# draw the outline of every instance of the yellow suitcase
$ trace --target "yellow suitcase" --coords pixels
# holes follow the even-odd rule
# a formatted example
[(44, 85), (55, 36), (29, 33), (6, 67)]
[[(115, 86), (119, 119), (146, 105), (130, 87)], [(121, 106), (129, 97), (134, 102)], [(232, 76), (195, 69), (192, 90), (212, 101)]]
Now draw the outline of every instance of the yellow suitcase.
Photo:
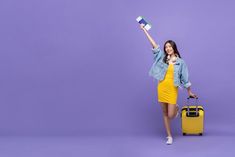
[(185, 137), (186, 134), (194, 134), (203, 135), (204, 129), (204, 111), (203, 106), (199, 106), (198, 103), (198, 98), (196, 98), (196, 104), (194, 105), (189, 105), (189, 99), (192, 97), (188, 97), (187, 100), (187, 105), (182, 108), (181, 111), (181, 117), (182, 133)]

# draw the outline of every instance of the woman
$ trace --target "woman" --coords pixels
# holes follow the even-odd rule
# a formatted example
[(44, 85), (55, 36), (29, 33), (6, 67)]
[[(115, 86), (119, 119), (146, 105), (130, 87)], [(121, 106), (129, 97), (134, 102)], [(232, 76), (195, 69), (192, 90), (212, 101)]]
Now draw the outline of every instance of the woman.
[(188, 71), (187, 66), (184, 61), (181, 57), (177, 49), (175, 42), (171, 40), (166, 41), (164, 45), (164, 53), (160, 50), (159, 45), (157, 45), (153, 39), (149, 34), (145, 28), (143, 24), (139, 25), (144, 32), (151, 44), (153, 48), (152, 50), (154, 55), (154, 62), (150, 70), (149, 74), (158, 80), (158, 100), (161, 105), (163, 113), (164, 122), (167, 134), (167, 140), (166, 144), (172, 144), (173, 140), (170, 127), (170, 120), (178, 116), (178, 112), (179, 108), (177, 104), (178, 91), (178, 87), (182, 84), (187, 90), (190, 97), (198, 97), (194, 94), (193, 94), (190, 88), (191, 84), (188, 78)]

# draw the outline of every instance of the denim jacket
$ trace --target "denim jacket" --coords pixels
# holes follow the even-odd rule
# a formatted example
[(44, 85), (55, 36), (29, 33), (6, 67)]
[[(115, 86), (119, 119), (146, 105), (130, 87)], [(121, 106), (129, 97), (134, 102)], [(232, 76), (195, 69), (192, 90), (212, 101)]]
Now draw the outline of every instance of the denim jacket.
[[(154, 62), (149, 72), (149, 75), (160, 81), (164, 79), (166, 72), (168, 68), (168, 64), (164, 63), (163, 58), (165, 57), (165, 53), (162, 51), (161, 51), (159, 47), (152, 49), (154, 56)], [(174, 65), (174, 85), (177, 87), (181, 85), (181, 84), (185, 87), (183, 88), (187, 88), (192, 85), (191, 84), (188, 78), (189, 77), (188, 70), (187, 66), (183, 59), (179, 58), (177, 58), (176, 62)]]

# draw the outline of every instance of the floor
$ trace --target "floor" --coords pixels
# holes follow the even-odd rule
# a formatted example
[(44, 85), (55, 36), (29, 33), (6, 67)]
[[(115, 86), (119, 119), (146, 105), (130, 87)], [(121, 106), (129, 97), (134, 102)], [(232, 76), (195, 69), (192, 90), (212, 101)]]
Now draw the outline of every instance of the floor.
[(234, 145), (235, 137), (235, 132), (230, 132), (212, 131), (202, 136), (183, 136), (179, 135), (174, 137), (174, 141), (173, 145), (165, 145), (165, 137), (157, 136), (88, 136), (79, 137), (77, 136), (45, 137), (27, 137), (5, 136), (0, 137), (0, 157), (92, 157), (96, 156), (101, 157), (163, 157), (169, 157), (174, 155), (179, 156), (196, 157), (200, 156), (227, 157), (235, 155), (235, 149)]

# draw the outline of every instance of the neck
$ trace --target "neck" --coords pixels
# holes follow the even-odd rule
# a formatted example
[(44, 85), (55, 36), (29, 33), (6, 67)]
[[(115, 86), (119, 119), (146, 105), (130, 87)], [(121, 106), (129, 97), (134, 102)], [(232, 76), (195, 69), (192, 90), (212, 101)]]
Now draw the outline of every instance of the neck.
[(172, 58), (177, 56), (175, 54), (171, 54), (170, 57)]

